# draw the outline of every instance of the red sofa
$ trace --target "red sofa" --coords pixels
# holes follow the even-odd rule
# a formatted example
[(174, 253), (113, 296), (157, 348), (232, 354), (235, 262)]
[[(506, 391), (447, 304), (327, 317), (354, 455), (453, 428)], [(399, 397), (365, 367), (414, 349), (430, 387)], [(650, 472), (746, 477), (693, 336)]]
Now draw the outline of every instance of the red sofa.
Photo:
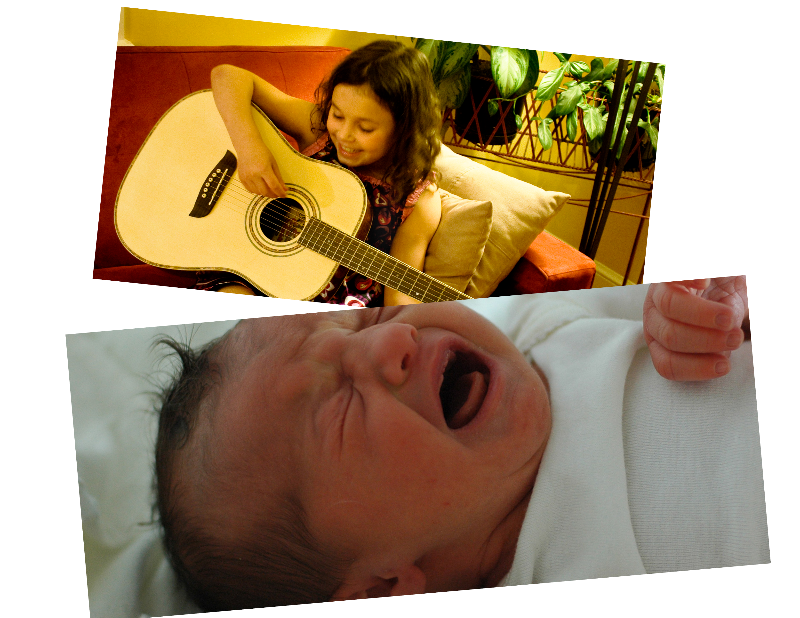
[[(174, 103), (194, 91), (210, 88), (210, 70), (217, 65), (227, 63), (248, 69), (291, 95), (312, 100), (316, 87), (333, 67), (348, 53), (347, 49), (328, 47), (119, 47), (117, 51), (93, 276), (100, 279), (191, 288), (197, 283), (194, 272), (165, 270), (142, 263), (124, 248), (117, 236), (114, 224), (114, 208), (117, 192), (127, 170), (142, 143), (158, 120)], [(595, 273), (594, 262), (568, 245), (544, 232), (536, 240), (495, 294), (518, 294), (590, 287)]]

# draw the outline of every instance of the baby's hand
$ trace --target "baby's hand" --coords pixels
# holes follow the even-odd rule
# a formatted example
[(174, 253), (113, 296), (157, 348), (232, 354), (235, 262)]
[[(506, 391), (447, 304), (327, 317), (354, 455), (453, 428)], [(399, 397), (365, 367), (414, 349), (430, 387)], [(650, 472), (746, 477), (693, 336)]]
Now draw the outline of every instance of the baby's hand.
[(273, 197), (285, 197), (287, 193), (286, 187), (283, 181), (276, 161), (265, 144), (251, 144), (246, 150), (238, 151), (238, 165), (237, 169), (240, 180), (246, 189), (252, 193)]
[(644, 333), (655, 368), (665, 378), (678, 381), (706, 380), (727, 374), (730, 370), (729, 353), (740, 346), (745, 336), (742, 325), (748, 314), (747, 292), (744, 276), (652, 284), (645, 299), (643, 315)]

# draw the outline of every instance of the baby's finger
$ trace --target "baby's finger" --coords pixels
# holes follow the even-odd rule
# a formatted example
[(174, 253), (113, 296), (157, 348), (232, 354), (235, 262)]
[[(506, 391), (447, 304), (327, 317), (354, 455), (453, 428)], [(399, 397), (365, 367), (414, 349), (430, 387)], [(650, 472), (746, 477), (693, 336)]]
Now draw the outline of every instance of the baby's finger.
[(667, 318), (654, 307), (645, 308), (644, 324), (646, 340), (654, 339), (668, 350), (676, 352), (695, 353), (721, 353), (737, 349), (744, 340), (744, 332), (740, 329), (734, 329), (730, 331), (695, 326)]
[(694, 279), (671, 282), (673, 284), (678, 284), (692, 289), (701, 290), (705, 290), (711, 284), (711, 279), (707, 278), (703, 279)]
[(696, 381), (707, 380), (723, 376), (730, 371), (730, 361), (726, 356), (719, 354), (689, 354), (670, 351), (660, 345), (657, 341), (653, 340), (648, 345), (654, 366), (660, 375), (667, 379), (677, 381)]
[(722, 303), (706, 299), (694, 294), (690, 290), (678, 283), (661, 283), (655, 285), (648, 295), (656, 309), (666, 317), (677, 321), (696, 326), (724, 330), (728, 330), (734, 326), (734, 312), (730, 307)]

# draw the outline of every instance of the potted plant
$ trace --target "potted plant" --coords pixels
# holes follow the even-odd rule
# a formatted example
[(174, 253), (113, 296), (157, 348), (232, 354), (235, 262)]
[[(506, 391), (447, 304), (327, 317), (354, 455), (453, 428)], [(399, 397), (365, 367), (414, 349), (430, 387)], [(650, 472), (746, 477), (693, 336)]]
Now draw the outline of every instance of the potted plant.
[[(560, 66), (546, 73), (537, 87), (539, 72), (539, 59), (536, 51), (417, 38), (414, 45), (427, 55), (442, 106), (455, 110), (455, 131), (474, 143), (501, 144), (514, 137), (522, 122), (520, 114), (524, 96), (535, 89), (535, 101), (546, 101), (558, 97), (546, 117), (535, 116), (530, 119), (537, 123), (537, 136), (544, 150), (552, 148), (554, 122), (560, 117), (566, 117), (567, 140), (577, 140), (579, 125), (583, 125), (591, 155), (595, 156), (600, 149), (608, 120), (607, 104), (613, 93), (615, 72), (620, 61), (613, 59), (606, 64), (598, 57), (588, 62), (571, 59), (572, 54), (554, 53)], [(659, 63), (641, 118), (637, 119), (638, 155), (630, 157), (624, 168), (628, 171), (647, 168), (655, 159), (665, 67)], [(642, 62), (638, 75), (631, 81), (629, 67), (627, 83), (634, 83), (634, 94), (639, 94), (648, 64)], [(616, 155), (618, 159), (634, 115), (629, 111), (623, 126), (623, 134)], [(479, 60), (477, 51), (482, 48), (489, 54), (490, 61)], [(615, 123), (615, 135), (619, 128), (622, 113), (618, 113)], [(477, 105), (484, 102), (480, 109), (473, 109), (472, 101)], [(487, 88), (494, 88), (495, 92), (487, 94)], [(627, 84), (622, 94), (623, 101), (627, 91)], [(502, 118), (503, 126), (497, 127)], [(569, 78), (568, 86), (563, 84)]]
[[(620, 61), (611, 59), (606, 66), (600, 58), (594, 58), (589, 65), (582, 61), (571, 61), (571, 55), (556, 53), (560, 66), (544, 75), (535, 95), (536, 100), (546, 101), (557, 95), (567, 75), (573, 80), (558, 96), (556, 103), (546, 118), (535, 117), (538, 123), (537, 134), (544, 149), (552, 146), (552, 125), (555, 118), (566, 116), (567, 138), (573, 141), (577, 138), (579, 108), (582, 112), (583, 124), (587, 138), (590, 154), (594, 157), (600, 149), (608, 120), (607, 102), (612, 97), (614, 86), (614, 75)], [(665, 68), (663, 64), (658, 64), (655, 73), (655, 81), (646, 95), (647, 99), (641, 117), (637, 119), (638, 142), (640, 150), (637, 156), (629, 159), (624, 168), (628, 171), (645, 169), (654, 162), (658, 139), (658, 132)], [(626, 97), (628, 88), (633, 84), (634, 94), (641, 96), (641, 90), (648, 63), (641, 63), (637, 76), (631, 76), (632, 68), (627, 71), (628, 75), (621, 99)], [(622, 137), (615, 155), (619, 159), (628, 132), (633, 121), (633, 112), (629, 111), (622, 126)], [(621, 109), (614, 120), (614, 137), (620, 129)]]
[[(502, 143), (507, 139), (514, 136), (522, 121), (519, 112), (522, 98), (534, 88), (539, 76), (539, 60), (536, 51), (523, 49), (462, 43), (428, 39), (416, 39), (415, 47), (427, 55), (442, 106), (456, 110), (456, 130), (470, 141), (478, 141), (479, 134), (486, 143)], [(478, 49), (483, 48), (489, 56), (489, 61), (479, 60)], [(501, 118), (505, 120), (504, 130), (496, 130)], [(474, 110), (472, 105), (473, 100), (476, 104), (485, 103), (480, 109)], [(492, 93), (486, 93), (494, 85), (497, 90)], [(486, 138), (493, 134), (496, 138), (487, 142)], [(470, 122), (475, 115), (478, 122)]]

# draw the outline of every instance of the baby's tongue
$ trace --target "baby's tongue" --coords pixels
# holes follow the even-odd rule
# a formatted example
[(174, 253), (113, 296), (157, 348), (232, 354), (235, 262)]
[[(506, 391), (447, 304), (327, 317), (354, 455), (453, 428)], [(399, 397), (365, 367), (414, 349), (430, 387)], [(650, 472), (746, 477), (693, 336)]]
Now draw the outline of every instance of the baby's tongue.
[(447, 425), (452, 429), (457, 429), (464, 426), (470, 422), (477, 413), (485, 397), (488, 387), (486, 377), (479, 371), (475, 371), (460, 376), (455, 383), (453, 391), (457, 393), (466, 393), (465, 399), (458, 410)]

